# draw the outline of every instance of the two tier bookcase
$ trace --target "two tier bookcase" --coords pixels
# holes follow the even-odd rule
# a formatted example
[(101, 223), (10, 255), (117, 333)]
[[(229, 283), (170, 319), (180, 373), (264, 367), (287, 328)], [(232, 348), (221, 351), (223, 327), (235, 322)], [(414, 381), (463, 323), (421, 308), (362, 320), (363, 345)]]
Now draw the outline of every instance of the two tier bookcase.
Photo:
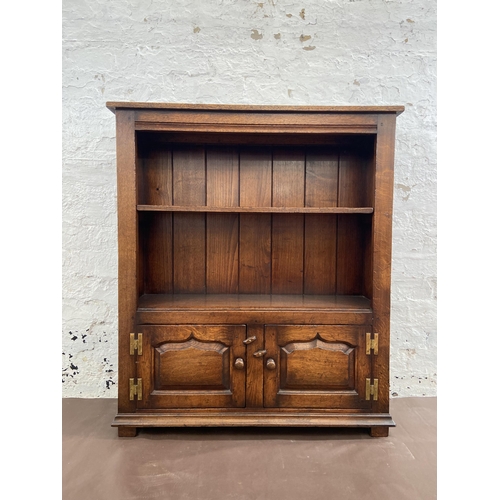
[(111, 102), (106, 105), (116, 114), (119, 278), (119, 363), (118, 410), (114, 423), (120, 436), (134, 436), (140, 427), (205, 426), (284, 426), (367, 427), (372, 436), (386, 436), (394, 423), (389, 412), (389, 378), (391, 246), (394, 149), (396, 116), (405, 109), (401, 106), (340, 107), (300, 107), (131, 103)]

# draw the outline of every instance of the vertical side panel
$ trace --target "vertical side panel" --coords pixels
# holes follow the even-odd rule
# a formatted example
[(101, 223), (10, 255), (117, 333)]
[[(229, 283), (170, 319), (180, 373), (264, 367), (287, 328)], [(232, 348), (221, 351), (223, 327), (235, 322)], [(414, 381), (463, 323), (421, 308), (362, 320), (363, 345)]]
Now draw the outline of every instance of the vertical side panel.
[(206, 153), (207, 169), (207, 206), (228, 207), (237, 207), (239, 203), (239, 158), (237, 150), (233, 148), (208, 148)]
[(271, 214), (241, 214), (240, 218), (239, 281), (239, 293), (248, 293), (269, 294), (271, 291)]
[(239, 218), (239, 214), (227, 214), (211, 213), (207, 215), (207, 258), (206, 269), (207, 293), (238, 293), (238, 273), (239, 263), (238, 248)]
[(129, 335), (134, 331), (138, 288), (137, 279), (138, 235), (137, 196), (136, 161), (135, 119), (135, 112), (126, 110), (116, 110), (117, 183), (118, 227), (118, 315), (119, 349), (118, 413), (135, 412), (136, 402), (129, 399), (129, 379), (136, 376), (135, 361), (134, 357), (130, 355)]
[(172, 261), (173, 257), (172, 240), (172, 214), (164, 212), (152, 213), (139, 213), (141, 222), (141, 236), (143, 253), (144, 273), (144, 293), (171, 293), (173, 290), (173, 276)]
[(240, 153), (240, 206), (245, 207), (270, 207), (272, 203), (272, 154), (270, 150), (259, 151), (244, 148)]
[(194, 205), (195, 206), (204, 206), (206, 203), (206, 182), (205, 159), (205, 151), (203, 147), (193, 147), (187, 148), (181, 148), (173, 150), (173, 204), (180, 206)]
[(205, 262), (206, 254), (205, 250), (206, 218), (204, 213), (180, 213), (173, 214), (173, 223), (174, 235), (173, 246), (174, 270), (173, 283), (174, 293), (205, 293)]
[(391, 263), (392, 243), (392, 222), (393, 200), (394, 168), (395, 128), (396, 115), (380, 115), (378, 126), (376, 150), (375, 194), (373, 220), (373, 297), (372, 301), (373, 315), (373, 332), (379, 334), (379, 355), (374, 357), (373, 372), (373, 377), (379, 379), (379, 392), (378, 401), (374, 402), (375, 411), (384, 412), (389, 412), (389, 384), (390, 308)]
[(304, 242), (304, 214), (274, 214), (272, 220), (272, 293), (277, 294), (303, 294), (303, 289)]
[(163, 149), (155, 148), (145, 152), (142, 164), (142, 183), (143, 185), (141, 197), (141, 204), (160, 205), (172, 206), (172, 151), (169, 149)]
[(337, 206), (338, 178), (338, 154), (333, 151), (324, 151), (320, 152), (311, 152), (306, 156), (305, 207), (333, 207)]
[(273, 157), (273, 198), (272, 202), (274, 207), (304, 207), (304, 202), (305, 163), (305, 156), (302, 151), (292, 150), (275, 150)]
[(336, 294), (336, 263), (337, 241), (337, 215), (311, 215), (305, 215), (305, 232), (304, 273), (304, 294)]

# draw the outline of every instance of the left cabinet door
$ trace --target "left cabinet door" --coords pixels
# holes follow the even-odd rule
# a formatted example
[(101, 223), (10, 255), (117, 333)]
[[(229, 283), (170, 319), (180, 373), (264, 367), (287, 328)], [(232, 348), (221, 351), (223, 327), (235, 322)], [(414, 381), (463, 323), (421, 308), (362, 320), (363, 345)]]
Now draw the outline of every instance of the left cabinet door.
[(139, 329), (143, 334), (143, 354), (137, 357), (137, 376), (142, 379), (143, 391), (142, 400), (137, 402), (137, 409), (197, 408), (245, 407), (246, 351), (244, 341), (246, 337), (246, 325), (140, 325)]

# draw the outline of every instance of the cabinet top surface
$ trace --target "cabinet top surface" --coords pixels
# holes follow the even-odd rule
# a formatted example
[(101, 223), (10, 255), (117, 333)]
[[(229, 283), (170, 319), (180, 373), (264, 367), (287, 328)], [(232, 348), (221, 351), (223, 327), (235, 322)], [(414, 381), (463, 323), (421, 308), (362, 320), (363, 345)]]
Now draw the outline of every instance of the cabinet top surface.
[(185, 110), (192, 111), (259, 112), (288, 112), (299, 113), (303, 112), (312, 113), (394, 113), (399, 116), (404, 110), (404, 106), (289, 106), (267, 105), (239, 105), (217, 104), (200, 104), (178, 103), (127, 102), (106, 102), (107, 108), (114, 112), (117, 109), (138, 109), (161, 110)]

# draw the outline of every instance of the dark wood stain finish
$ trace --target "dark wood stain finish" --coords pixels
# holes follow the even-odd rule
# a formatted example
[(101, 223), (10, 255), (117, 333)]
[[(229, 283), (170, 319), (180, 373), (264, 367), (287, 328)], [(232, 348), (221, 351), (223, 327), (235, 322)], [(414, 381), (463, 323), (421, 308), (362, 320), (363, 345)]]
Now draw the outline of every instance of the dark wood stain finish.
[[(391, 230), (395, 120), (404, 107), (309, 107), (235, 106), (137, 103), (107, 103), (116, 116), (117, 134), (119, 282), (119, 402), (115, 425), (120, 436), (134, 436), (140, 426), (203, 425), (315, 425), (368, 427), (372, 436), (386, 436), (393, 423), (389, 413), (389, 383)], [(143, 333), (142, 354), (130, 354), (130, 333)], [(366, 353), (366, 334), (379, 333), (378, 355)], [(378, 399), (366, 397), (366, 381), (378, 380)], [(142, 399), (130, 394), (130, 381), (142, 380)]]

